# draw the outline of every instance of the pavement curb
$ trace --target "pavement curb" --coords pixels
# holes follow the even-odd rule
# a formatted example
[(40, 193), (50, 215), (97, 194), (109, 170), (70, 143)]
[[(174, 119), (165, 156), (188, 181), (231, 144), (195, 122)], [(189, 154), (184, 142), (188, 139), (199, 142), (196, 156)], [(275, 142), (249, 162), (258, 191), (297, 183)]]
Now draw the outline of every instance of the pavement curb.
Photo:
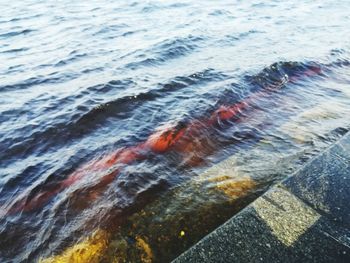
[(350, 262), (350, 133), (347, 133), (337, 142), (313, 159), (292, 175), (275, 186), (221, 226), (208, 235), (173, 261), (177, 263), (186, 262)]

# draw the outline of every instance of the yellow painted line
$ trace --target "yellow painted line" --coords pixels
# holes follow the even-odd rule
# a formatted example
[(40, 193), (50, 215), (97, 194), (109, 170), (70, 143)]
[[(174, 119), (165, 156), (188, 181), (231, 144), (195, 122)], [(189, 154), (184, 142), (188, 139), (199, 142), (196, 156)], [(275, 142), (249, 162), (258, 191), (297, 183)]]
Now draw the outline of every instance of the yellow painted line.
[(311, 228), (320, 217), (318, 213), (311, 208), (307, 206), (292, 194), (287, 191), (278, 190), (269, 193), (269, 197), (274, 200), (279, 200), (278, 204), (280, 207), (273, 205), (263, 197), (256, 200), (252, 205), (259, 216), (271, 230), (275, 237), (285, 245), (287, 246), (291, 246), (306, 232)]

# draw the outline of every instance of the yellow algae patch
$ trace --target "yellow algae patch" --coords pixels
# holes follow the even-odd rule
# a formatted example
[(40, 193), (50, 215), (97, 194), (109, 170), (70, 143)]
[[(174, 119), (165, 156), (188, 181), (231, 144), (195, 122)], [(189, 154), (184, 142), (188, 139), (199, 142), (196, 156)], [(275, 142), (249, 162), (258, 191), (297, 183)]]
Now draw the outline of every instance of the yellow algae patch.
[(141, 262), (146, 263), (148, 263), (152, 262), (153, 256), (152, 251), (148, 243), (143, 239), (139, 236), (138, 236), (134, 239), (136, 239), (136, 243), (137, 249), (141, 251)]
[(105, 231), (100, 229), (95, 231), (92, 235), (84, 239), (80, 242), (66, 249), (62, 254), (39, 260), (40, 263), (68, 263), (72, 262), (77, 263), (83, 263), (87, 262), (92, 263), (96, 263), (100, 262), (104, 254), (108, 247), (109, 234)]
[(215, 182), (215, 188), (220, 191), (224, 193), (231, 198), (234, 199), (241, 197), (245, 195), (249, 192), (249, 190), (253, 189), (257, 187), (257, 183), (248, 176), (244, 176), (237, 178), (232, 178), (228, 176), (218, 176), (218, 177), (210, 179), (210, 181)]
[(206, 182), (216, 178), (219, 176), (227, 176), (227, 178), (237, 178), (241, 176), (243, 172), (237, 171), (239, 170), (235, 168), (239, 165), (237, 164), (238, 160), (238, 157), (234, 156), (232, 156), (224, 160), (219, 163), (214, 165), (207, 169), (198, 176), (195, 180), (200, 183)]
[(210, 189), (223, 193), (227, 196), (234, 200), (240, 197), (244, 196), (252, 189), (256, 188), (257, 184), (246, 172), (242, 171), (237, 167), (243, 164), (239, 164), (239, 156), (232, 156), (209, 168), (199, 175), (196, 179), (197, 183), (201, 184), (204, 183), (210, 183)]
[(129, 245), (127, 241), (118, 235), (117, 236), (113, 236), (113, 240), (110, 243), (110, 245), (108, 251), (106, 251), (105, 256), (106, 256), (106, 260), (101, 261), (103, 262), (120, 263), (124, 263), (128, 262), (128, 256), (127, 258)]

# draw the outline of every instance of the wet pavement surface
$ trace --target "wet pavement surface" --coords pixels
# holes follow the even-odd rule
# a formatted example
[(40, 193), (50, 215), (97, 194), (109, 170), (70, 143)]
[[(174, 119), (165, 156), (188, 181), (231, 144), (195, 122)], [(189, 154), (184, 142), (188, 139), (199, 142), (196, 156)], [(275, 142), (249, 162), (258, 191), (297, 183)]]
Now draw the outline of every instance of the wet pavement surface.
[(189, 250), (173, 261), (177, 263), (184, 262), (229, 262), (233, 261), (240, 262), (349, 262), (350, 258), (350, 206), (348, 202), (350, 198), (350, 132), (343, 137), (343, 138), (321, 154), (309, 162), (301, 169), (260, 197), (249, 206), (206, 237)]

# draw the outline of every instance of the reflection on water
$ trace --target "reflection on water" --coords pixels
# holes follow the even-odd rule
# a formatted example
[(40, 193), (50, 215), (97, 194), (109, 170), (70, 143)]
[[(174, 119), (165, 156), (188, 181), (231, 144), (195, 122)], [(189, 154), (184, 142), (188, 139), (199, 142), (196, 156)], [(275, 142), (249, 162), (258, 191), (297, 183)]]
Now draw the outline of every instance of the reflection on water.
[(314, 1), (306, 4), (274, 2), (270, 4), (222, 1), (216, 3), (188, 1), (176, 3), (126, 1), (76, 4), (65, 1), (53, 4), (28, 0), (22, 6), (8, 5), (0, 18), (0, 60), (5, 61), (0, 68), (0, 262), (43, 261), (48, 262), (168, 262), (225, 221), (265, 191), (272, 184), (292, 173), (313, 156), (327, 147), (350, 129), (350, 64), (349, 43), (343, 37), (349, 33), (347, 1)]

